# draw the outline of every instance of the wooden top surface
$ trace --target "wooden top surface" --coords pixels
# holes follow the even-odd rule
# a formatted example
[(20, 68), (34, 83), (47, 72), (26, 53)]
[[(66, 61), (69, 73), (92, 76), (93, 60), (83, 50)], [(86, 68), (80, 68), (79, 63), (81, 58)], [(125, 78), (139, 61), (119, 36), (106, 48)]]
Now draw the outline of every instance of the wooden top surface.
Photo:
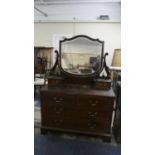
[(49, 91), (55, 93), (71, 94), (74, 95), (84, 95), (99, 96), (105, 96), (114, 98), (115, 97), (114, 90), (113, 92), (112, 88), (109, 90), (99, 90), (90, 88), (74, 87), (76, 86), (72, 87), (58, 86), (50, 88), (49, 89), (47, 85), (43, 87), (42, 87), (41, 91)]

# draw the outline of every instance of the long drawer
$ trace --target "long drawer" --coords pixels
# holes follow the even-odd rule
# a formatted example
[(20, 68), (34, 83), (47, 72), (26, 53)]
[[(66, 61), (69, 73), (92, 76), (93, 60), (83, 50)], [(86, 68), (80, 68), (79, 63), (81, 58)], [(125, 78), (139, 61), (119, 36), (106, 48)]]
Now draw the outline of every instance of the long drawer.
[(110, 133), (110, 125), (111, 121), (107, 118), (105, 118), (102, 120), (83, 119), (77, 118), (71, 119), (73, 118), (60, 118), (56, 117), (52, 116), (54, 117), (43, 117), (42, 124), (42, 126), (47, 126), (51, 128), (57, 128), (72, 129), (82, 131), (97, 132), (101, 132)]
[(61, 118), (61, 117), (64, 118), (81, 118), (97, 120), (101, 120), (106, 117), (109, 118), (111, 118), (112, 113), (109, 111), (99, 111), (92, 109), (93, 110), (86, 109), (80, 110), (82, 109), (71, 109), (66, 107), (60, 106), (45, 105), (47, 106), (43, 108), (42, 109), (42, 116), (46, 115), (50, 116), (54, 117), (53, 116)]
[(43, 104), (42, 106), (62, 106), (66, 108), (75, 109), (89, 109), (89, 110), (93, 109), (101, 111), (111, 111), (113, 107), (113, 99), (111, 98), (106, 97), (102, 97), (84, 96), (76, 96), (68, 95), (54, 94), (50, 95), (46, 94), (47, 95), (42, 95), (41, 100)]

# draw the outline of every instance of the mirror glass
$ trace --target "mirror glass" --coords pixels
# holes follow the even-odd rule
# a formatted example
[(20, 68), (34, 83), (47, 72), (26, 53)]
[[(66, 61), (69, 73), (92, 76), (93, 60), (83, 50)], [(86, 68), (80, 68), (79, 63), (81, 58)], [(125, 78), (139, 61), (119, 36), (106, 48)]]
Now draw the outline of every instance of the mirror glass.
[(102, 48), (102, 43), (95, 40), (96, 41), (83, 37), (78, 37), (72, 40), (67, 40), (63, 42), (62, 41), (60, 45), (61, 47), (61, 66), (64, 71), (72, 74), (83, 75), (93, 74), (99, 70), (101, 66)]

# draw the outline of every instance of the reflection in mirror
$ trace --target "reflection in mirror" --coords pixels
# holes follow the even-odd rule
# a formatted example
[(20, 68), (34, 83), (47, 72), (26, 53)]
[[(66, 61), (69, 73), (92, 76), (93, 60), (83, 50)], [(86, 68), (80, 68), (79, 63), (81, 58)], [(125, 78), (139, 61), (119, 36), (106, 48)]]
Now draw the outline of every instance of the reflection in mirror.
[(72, 40), (68, 40), (61, 43), (61, 66), (63, 70), (67, 72), (72, 74), (85, 75), (92, 74), (99, 70), (101, 66), (102, 45), (102, 43), (97, 41), (89, 40), (88, 38), (82, 37), (78, 37)]

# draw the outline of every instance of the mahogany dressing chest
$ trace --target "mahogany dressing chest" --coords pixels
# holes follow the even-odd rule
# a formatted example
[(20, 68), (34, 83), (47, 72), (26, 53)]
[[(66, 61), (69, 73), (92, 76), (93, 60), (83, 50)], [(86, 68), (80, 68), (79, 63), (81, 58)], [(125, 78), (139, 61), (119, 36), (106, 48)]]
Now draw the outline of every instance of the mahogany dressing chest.
[(94, 39), (84, 35), (79, 35), (72, 38), (67, 38), (61, 41), (60, 42), (60, 47), (59, 51), (60, 52), (56, 51), (56, 61), (53, 67), (50, 72), (50, 76), (48, 78), (48, 85), (42, 88), (40, 93), (41, 103), (41, 129), (42, 133), (46, 133), (48, 131), (59, 131), (68, 132), (91, 135), (97, 136), (101, 136), (109, 142), (111, 138), (111, 125), (113, 108), (115, 96), (113, 91), (111, 87), (110, 73), (106, 64), (106, 57), (108, 53), (104, 54), (104, 43), (98, 39)]

